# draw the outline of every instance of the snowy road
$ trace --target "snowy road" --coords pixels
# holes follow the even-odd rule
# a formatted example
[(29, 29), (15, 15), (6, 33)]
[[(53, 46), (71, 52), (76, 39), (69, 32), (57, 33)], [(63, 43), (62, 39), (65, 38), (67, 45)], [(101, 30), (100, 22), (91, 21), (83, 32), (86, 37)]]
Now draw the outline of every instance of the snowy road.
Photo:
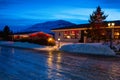
[(93, 56), (72, 54), (55, 52), (41, 52), (30, 50), (13, 48), (5, 47), (1, 47), (0, 45), (0, 80), (120, 80), (120, 58), (114, 57), (106, 57), (100, 56), (102, 57)]

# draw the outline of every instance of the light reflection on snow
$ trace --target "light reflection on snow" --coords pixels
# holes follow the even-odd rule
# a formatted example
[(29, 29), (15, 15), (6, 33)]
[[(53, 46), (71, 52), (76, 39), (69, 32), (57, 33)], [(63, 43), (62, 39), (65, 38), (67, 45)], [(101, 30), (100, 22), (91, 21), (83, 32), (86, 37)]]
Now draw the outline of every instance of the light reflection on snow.
[[(61, 68), (61, 56), (62, 58), (61, 53), (58, 53), (54, 54), (54, 53), (50, 51), (48, 54), (48, 57), (47, 61), (49, 69), (48, 70), (48, 78), (50, 79), (54, 77), (54, 78), (58, 78), (56, 77), (58, 76), (62, 76), (61, 75), (60, 73), (56, 73), (57, 70), (58, 72)], [(56, 75), (57, 75), (57, 76), (56, 76)]]
[[(52, 52), (50, 51), (49, 50), (47, 62), (48, 63), (48, 67), (52, 68), (53, 66), (53, 61), (52, 63), (53, 59)], [(48, 77), (49, 79), (52, 78), (52, 69), (48, 69)]]
[(5, 80), (21, 80), (22, 77), (22, 80), (61, 80), (120, 80), (120, 59), (115, 57), (107, 57), (101, 56), (103, 57), (97, 56), (92, 56), (86, 55), (74, 54), (59, 52), (55, 51), (57, 52), (48, 51), (50, 52), (39, 52), (32, 50), (28, 50), (13, 48), (0, 46), (0, 79)]
[(60, 62), (61, 64), (61, 56), (62, 58), (61, 53), (57, 53), (57, 61), (56, 68), (58, 71), (61, 67)]
[(47, 63), (48, 61), (48, 66), (51, 67), (53, 66), (52, 62), (53, 60), (53, 56), (51, 50), (49, 53)]
[(61, 61), (61, 53), (57, 53), (57, 62), (60, 63)]

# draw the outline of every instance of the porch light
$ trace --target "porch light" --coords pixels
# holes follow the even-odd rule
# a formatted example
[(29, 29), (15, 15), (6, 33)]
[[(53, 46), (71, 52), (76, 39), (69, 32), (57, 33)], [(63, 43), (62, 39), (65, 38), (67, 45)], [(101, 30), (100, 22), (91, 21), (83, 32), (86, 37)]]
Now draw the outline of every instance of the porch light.
[(58, 38), (58, 41), (60, 41), (60, 38)]
[(114, 29), (115, 23), (108, 23), (108, 27), (110, 27), (112, 29), (110, 42), (110, 46), (112, 49), (113, 45), (114, 35)]
[(60, 47), (60, 40), (62, 39), (58, 38), (58, 50)]
[(111, 23), (111, 24), (114, 28), (115, 23)]
[(108, 27), (110, 27), (110, 25), (112, 24), (108, 23)]
[(48, 42), (50, 42), (54, 39), (52, 38), (50, 38), (49, 37)]

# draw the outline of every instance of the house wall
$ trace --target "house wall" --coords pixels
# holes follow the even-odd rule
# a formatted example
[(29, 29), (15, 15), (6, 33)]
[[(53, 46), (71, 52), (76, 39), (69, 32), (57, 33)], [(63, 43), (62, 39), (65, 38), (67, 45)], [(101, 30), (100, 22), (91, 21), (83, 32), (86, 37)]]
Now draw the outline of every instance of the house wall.
[(19, 34), (17, 35), (13, 35), (13, 39), (17, 39), (16, 40), (18, 39), (27, 38), (30, 36), (26, 34)]
[[(59, 41), (64, 42), (79, 42), (80, 39), (82, 39), (82, 42), (86, 43), (87, 42), (91, 42), (91, 38), (86, 38), (88, 37), (84, 36), (84, 33), (87, 33), (84, 31), (88, 28), (75, 28), (77, 29), (73, 28), (75, 29), (66, 29), (56, 30), (52, 30), (55, 34), (55, 40), (58, 40), (58, 38), (62, 39)], [(115, 26), (113, 27), (115, 28), (111, 27), (106, 27), (107, 31), (107, 33), (105, 33), (105, 35), (107, 35), (107, 37), (106, 37), (108, 41), (109, 39), (110, 41), (110, 36), (112, 36), (113, 34), (114, 38), (112, 39), (116, 40), (120, 40), (120, 26)], [(79, 30), (79, 38), (77, 39), (70, 39), (72, 38), (68, 39), (65, 39), (64, 36), (64, 31), (71, 31), (72, 30)], [(114, 31), (112, 30), (114, 29)], [(104, 33), (103, 31), (103, 35)], [(90, 29), (91, 29), (91, 28), (90, 27)], [(113, 32), (112, 33), (112, 31), (113, 31)], [(102, 33), (101, 33), (101, 34), (102, 34)]]
[(79, 42), (79, 41), (81, 38), (81, 31), (79, 29), (79, 36), (78, 37), (74, 39), (70, 38), (65, 38), (64, 35), (64, 31), (55, 31), (55, 40), (57, 41), (59, 38), (61, 42)]

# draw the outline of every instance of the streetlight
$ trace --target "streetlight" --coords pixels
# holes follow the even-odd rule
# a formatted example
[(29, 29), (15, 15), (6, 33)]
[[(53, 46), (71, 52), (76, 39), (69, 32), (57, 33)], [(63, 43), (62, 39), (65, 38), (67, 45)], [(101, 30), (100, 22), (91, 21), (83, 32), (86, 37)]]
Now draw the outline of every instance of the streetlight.
[(114, 29), (115, 23), (108, 23), (108, 28), (109, 26), (112, 30), (111, 34), (110, 38), (111, 37), (110, 41), (110, 45), (111, 49), (113, 46), (114, 34)]
[(60, 48), (60, 38), (58, 38), (58, 48)]

